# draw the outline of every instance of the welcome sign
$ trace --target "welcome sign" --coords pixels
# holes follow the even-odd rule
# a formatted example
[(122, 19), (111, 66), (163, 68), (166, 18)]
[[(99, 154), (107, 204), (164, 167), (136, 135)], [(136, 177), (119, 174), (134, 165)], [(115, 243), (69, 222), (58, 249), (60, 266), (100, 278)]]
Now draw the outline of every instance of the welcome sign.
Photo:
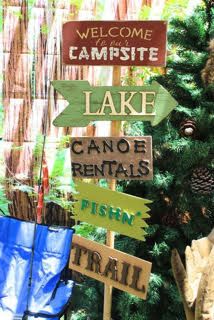
[(76, 221), (81, 221), (111, 230), (130, 237), (141, 240), (145, 240), (144, 236), (146, 233), (144, 228), (148, 226), (144, 219), (150, 218), (149, 217), (148, 213), (151, 209), (146, 205), (151, 203), (152, 201), (123, 193), (103, 188), (92, 184), (81, 182), (77, 182), (76, 185), (77, 194), (74, 195), (75, 200), (74, 205), (73, 216)]
[(166, 21), (69, 21), (63, 25), (63, 61), (65, 64), (82, 65), (98, 65), (151, 66), (165, 66), (166, 60), (166, 33), (167, 25)]

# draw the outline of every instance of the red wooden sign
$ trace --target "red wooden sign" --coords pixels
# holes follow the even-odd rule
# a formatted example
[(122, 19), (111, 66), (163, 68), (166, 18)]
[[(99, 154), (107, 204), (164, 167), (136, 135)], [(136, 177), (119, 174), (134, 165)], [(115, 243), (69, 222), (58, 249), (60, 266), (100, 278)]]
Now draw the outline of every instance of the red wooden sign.
[(152, 66), (165, 66), (166, 54), (166, 31), (167, 25), (166, 21), (71, 21), (63, 24), (63, 61), (65, 64), (80, 65), (97, 65)]

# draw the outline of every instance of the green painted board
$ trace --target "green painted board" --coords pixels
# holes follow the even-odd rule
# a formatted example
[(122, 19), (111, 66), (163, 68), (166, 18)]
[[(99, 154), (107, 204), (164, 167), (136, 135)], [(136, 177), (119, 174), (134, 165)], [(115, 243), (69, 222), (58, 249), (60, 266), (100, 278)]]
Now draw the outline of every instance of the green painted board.
[(76, 189), (78, 193), (73, 197), (77, 200), (74, 204), (74, 219), (78, 221), (83, 221), (97, 226), (102, 227), (139, 240), (145, 240), (144, 235), (147, 233), (143, 229), (148, 226), (144, 220), (149, 217), (148, 212), (151, 210), (146, 205), (152, 202), (152, 201), (133, 196), (103, 188), (92, 184), (81, 182), (76, 182)]
[(161, 122), (178, 104), (176, 100), (171, 96), (169, 92), (156, 82), (153, 82), (152, 85), (138, 86), (133, 86), (113, 87), (109, 86), (91, 87), (88, 81), (63, 81), (52, 81), (52, 84), (57, 91), (69, 102), (69, 105), (57, 116), (53, 122), (54, 125), (60, 127), (85, 127), (92, 121), (110, 121), (114, 120), (133, 121), (150, 121), (153, 126), (154, 126)]

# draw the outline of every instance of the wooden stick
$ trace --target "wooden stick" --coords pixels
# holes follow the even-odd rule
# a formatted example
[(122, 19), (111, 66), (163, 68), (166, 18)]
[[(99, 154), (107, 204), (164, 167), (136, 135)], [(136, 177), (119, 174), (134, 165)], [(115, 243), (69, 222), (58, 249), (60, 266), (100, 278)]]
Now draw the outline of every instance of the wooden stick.
[[(104, 294), (104, 305), (103, 316), (103, 320), (111, 320), (111, 316), (112, 296), (112, 286), (105, 285)], [(113, 86), (120, 86), (121, 84), (121, 70), (120, 66), (114, 66), (113, 69), (113, 80), (112, 82)], [(112, 121), (111, 126), (111, 136), (120, 136), (121, 121)], [(110, 247), (110, 248), (114, 248), (114, 232), (110, 231), (107, 231), (106, 241), (106, 245)], [(116, 179), (113, 179), (109, 184), (110, 189), (114, 191), (116, 190)]]
[(179, 255), (176, 249), (175, 248), (172, 252), (171, 258), (171, 262), (173, 274), (179, 291), (182, 298), (182, 300), (186, 317), (186, 320), (195, 320), (194, 313), (188, 306), (186, 301), (184, 292), (184, 288), (187, 287), (186, 282), (186, 272), (183, 265)]

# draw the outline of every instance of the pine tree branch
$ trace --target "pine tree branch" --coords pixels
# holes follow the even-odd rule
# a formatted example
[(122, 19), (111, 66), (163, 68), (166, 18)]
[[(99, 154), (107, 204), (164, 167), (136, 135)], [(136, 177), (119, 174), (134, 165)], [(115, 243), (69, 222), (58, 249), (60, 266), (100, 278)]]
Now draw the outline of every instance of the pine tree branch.
[(210, 34), (209, 32), (211, 28), (212, 20), (212, 14), (213, 0), (204, 0), (204, 1), (206, 8), (207, 21), (208, 25), (208, 31), (206, 35), (207, 43), (210, 39)]

